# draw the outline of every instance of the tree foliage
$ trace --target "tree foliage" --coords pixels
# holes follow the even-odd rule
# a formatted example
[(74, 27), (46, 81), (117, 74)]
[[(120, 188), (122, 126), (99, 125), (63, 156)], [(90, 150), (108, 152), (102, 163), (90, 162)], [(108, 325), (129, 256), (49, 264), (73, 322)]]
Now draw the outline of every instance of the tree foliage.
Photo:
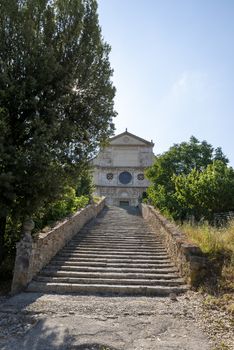
[(94, 190), (93, 180), (92, 177), (91, 173), (91, 169), (87, 168), (84, 169), (79, 173), (78, 178), (76, 184), (76, 194), (78, 197), (81, 196), (88, 195), (90, 199)]
[(175, 190), (175, 197), (183, 210), (192, 214), (198, 219), (202, 216), (206, 217), (208, 219), (212, 219), (214, 213), (224, 212), (230, 210), (234, 210), (234, 170), (230, 167), (228, 167), (221, 161), (216, 160), (201, 172), (195, 169), (194, 169), (187, 175), (174, 176)]
[(89, 196), (85, 195), (82, 195), (78, 197), (76, 195), (76, 189), (69, 187), (67, 187), (62, 197), (58, 200), (50, 203), (43, 208), (40, 209), (33, 217), (35, 224), (35, 230), (37, 231), (42, 229), (46, 226), (53, 224), (58, 220), (60, 220), (67, 216), (72, 214), (78, 210), (85, 207), (89, 202)]
[(0, 2), (0, 257), (3, 236), (7, 216), (23, 218), (34, 213), (41, 207), (59, 197), (67, 185), (74, 185), (78, 170), (91, 156), (98, 144), (111, 135), (113, 131), (112, 119), (115, 115), (113, 108), (114, 88), (111, 81), (112, 72), (109, 61), (110, 47), (103, 41), (97, 15), (97, 4), (95, 0), (13, 0)]
[[(191, 137), (189, 141), (174, 145), (168, 151), (157, 157), (153, 165), (147, 171), (147, 176), (151, 182), (151, 186), (148, 189), (148, 196), (151, 202), (165, 213), (170, 215), (177, 219), (184, 219), (188, 214), (193, 214), (200, 218), (201, 216), (210, 217), (212, 213), (232, 209), (232, 201), (224, 199), (229, 197), (222, 196), (218, 194), (218, 190), (222, 190), (225, 195), (228, 192), (228, 185), (233, 175), (233, 170), (227, 166), (228, 160), (224, 155), (220, 147), (215, 149), (205, 141), (200, 142), (195, 137)], [(215, 175), (211, 176), (212, 170)], [(208, 179), (212, 178), (213, 182)], [(219, 189), (217, 184), (220, 184)]]

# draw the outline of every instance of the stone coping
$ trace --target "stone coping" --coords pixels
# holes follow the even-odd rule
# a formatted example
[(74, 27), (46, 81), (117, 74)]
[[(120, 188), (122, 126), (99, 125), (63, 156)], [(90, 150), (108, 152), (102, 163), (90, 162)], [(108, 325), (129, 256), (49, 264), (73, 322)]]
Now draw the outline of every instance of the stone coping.
[(171, 222), (162, 215), (160, 211), (149, 205), (141, 203), (139, 206), (140, 211), (144, 219), (154, 228), (155, 232), (160, 233), (163, 242), (166, 248), (168, 253), (178, 269), (180, 273), (185, 279), (189, 285), (194, 287), (198, 287), (207, 275), (209, 268), (209, 264), (208, 260), (206, 256), (197, 245), (189, 241), (185, 235), (177, 228), (175, 224)]
[(16, 246), (16, 255), (13, 279), (12, 284), (11, 293), (14, 294), (24, 290), (32, 279), (43, 267), (47, 265), (54, 256), (71, 240), (73, 236), (79, 232), (84, 225), (99, 214), (105, 206), (105, 199), (104, 197), (96, 204), (91, 204), (80, 210), (70, 217), (58, 223), (57, 225), (47, 232), (39, 232), (32, 237), (29, 233), (26, 233)]

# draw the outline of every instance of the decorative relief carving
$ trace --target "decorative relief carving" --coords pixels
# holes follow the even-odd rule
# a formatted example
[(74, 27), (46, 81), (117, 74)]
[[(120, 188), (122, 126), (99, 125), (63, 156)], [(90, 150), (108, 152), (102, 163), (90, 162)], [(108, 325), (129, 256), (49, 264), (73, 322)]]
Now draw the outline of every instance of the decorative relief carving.
[(111, 158), (111, 152), (104, 152), (101, 154), (102, 158), (103, 159), (107, 159)]
[(126, 192), (120, 192), (119, 194), (120, 198), (129, 198), (130, 197), (128, 191), (124, 191)]
[(123, 139), (124, 142), (127, 143), (129, 142), (129, 137), (125, 136)]
[(103, 152), (101, 155), (101, 163), (102, 167), (104, 164), (104, 166), (111, 165), (112, 163), (112, 159), (111, 155), (112, 156), (111, 152)]
[(100, 191), (100, 195), (105, 196), (112, 196), (116, 193), (116, 189), (115, 188), (111, 188), (105, 187), (106, 188), (101, 188)]
[(148, 166), (150, 163), (150, 156), (149, 154), (145, 152), (141, 152), (139, 155), (139, 161), (142, 167), (143, 166)]
[(141, 190), (137, 189), (133, 189), (132, 192), (133, 196), (135, 197), (139, 197), (140, 193), (141, 195)]

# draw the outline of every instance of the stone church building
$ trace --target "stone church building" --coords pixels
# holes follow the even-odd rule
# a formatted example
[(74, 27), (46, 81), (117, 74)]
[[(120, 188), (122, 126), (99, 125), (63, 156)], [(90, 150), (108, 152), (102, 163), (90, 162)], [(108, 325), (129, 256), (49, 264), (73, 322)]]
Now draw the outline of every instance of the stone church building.
[(135, 206), (139, 204), (139, 199), (146, 190), (149, 184), (148, 180), (144, 177), (144, 170), (148, 167), (152, 165), (154, 159), (153, 148), (154, 144), (128, 132), (126, 128), (126, 131), (114, 137), (110, 138), (108, 146), (103, 149), (101, 149), (97, 157), (93, 159), (93, 172), (94, 184), (96, 189), (95, 194), (99, 196), (105, 196), (107, 204), (118, 206)]

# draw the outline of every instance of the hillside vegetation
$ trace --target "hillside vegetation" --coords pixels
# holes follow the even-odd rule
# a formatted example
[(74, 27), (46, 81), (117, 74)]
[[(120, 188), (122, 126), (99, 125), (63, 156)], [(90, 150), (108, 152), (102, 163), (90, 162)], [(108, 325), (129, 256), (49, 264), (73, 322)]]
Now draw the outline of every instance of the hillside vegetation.
[[(191, 241), (197, 244), (208, 257), (216, 275), (213, 282), (212, 275), (202, 288), (204, 292), (208, 292), (208, 296), (205, 300), (206, 307), (223, 309), (229, 313), (234, 314), (234, 221), (225, 221), (226, 213), (234, 211), (234, 169), (228, 165), (228, 160), (223, 153), (221, 147), (215, 148), (205, 141), (201, 142), (192, 136), (189, 141), (174, 145), (166, 152), (157, 156), (153, 165), (147, 169), (146, 174), (151, 183), (147, 191), (147, 196), (144, 200), (160, 210), (164, 215), (180, 224), (180, 228)], [(225, 219), (223, 225), (215, 219), (220, 216)]]

